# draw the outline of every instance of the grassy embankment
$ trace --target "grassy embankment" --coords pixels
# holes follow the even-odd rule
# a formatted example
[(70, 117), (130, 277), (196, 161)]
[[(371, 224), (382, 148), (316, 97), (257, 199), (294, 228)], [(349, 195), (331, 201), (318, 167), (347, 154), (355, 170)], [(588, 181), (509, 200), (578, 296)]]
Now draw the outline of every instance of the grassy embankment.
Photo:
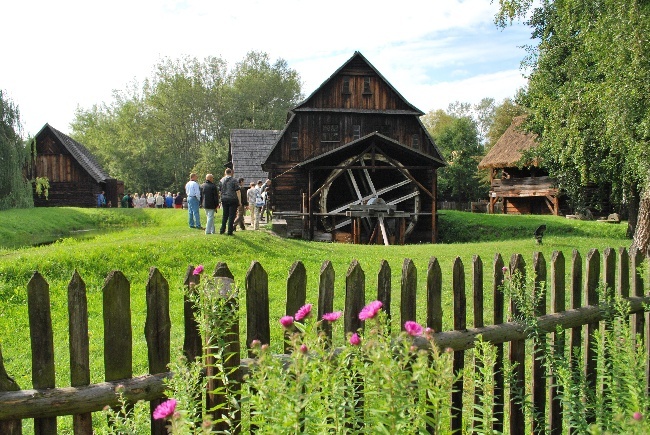
[[(34, 271), (38, 270), (50, 284), (52, 316), (54, 326), (57, 385), (68, 386), (67, 286), (74, 270), (78, 270), (87, 285), (93, 383), (103, 381), (102, 312), (101, 291), (105, 277), (111, 270), (120, 269), (130, 281), (132, 288), (131, 302), (134, 342), (134, 371), (136, 375), (146, 373), (147, 358), (143, 335), (145, 316), (145, 284), (151, 267), (156, 266), (169, 281), (172, 322), (173, 350), (182, 345), (182, 280), (188, 264), (204, 264), (209, 272), (219, 260), (228, 264), (243, 295), (244, 276), (252, 261), (258, 260), (268, 273), (272, 320), (284, 314), (284, 295), (287, 273), (293, 262), (300, 260), (305, 264), (308, 275), (308, 302), (317, 302), (318, 273), (324, 260), (331, 260), (336, 273), (335, 309), (342, 309), (344, 298), (344, 278), (351, 261), (357, 258), (365, 271), (367, 300), (373, 300), (379, 263), (383, 258), (391, 264), (393, 289), (393, 312), (398, 313), (401, 267), (405, 258), (412, 258), (418, 270), (418, 301), (424, 301), (427, 264), (432, 255), (439, 259), (443, 273), (443, 287), (450, 289), (452, 262), (458, 256), (464, 261), (466, 274), (470, 272), (472, 255), (480, 254), (487, 274), (496, 253), (501, 253), (506, 263), (513, 253), (521, 253), (529, 263), (533, 252), (540, 250), (548, 260), (554, 250), (563, 251), (568, 260), (574, 247), (585, 256), (589, 249), (628, 246), (630, 241), (625, 238), (625, 224), (617, 225), (575, 221), (549, 216), (508, 216), (445, 212), (440, 217), (440, 234), (443, 241), (458, 240), (465, 242), (433, 245), (383, 246), (361, 246), (282, 239), (267, 231), (237, 232), (234, 237), (208, 236), (187, 227), (185, 210), (136, 209), (42, 209), (0, 211), (0, 340), (7, 370), (23, 388), (31, 388), (29, 337), (26, 303), (26, 285)], [(548, 228), (542, 247), (536, 244), (532, 236), (535, 228), (543, 222)], [(281, 348), (281, 327), (272, 322), (273, 348)], [(451, 295), (443, 301), (447, 327), (451, 328)], [(425, 303), (418, 307), (418, 320), (424, 321)], [(25, 245), (41, 244), (59, 239), (53, 244), (31, 247)], [(486, 320), (491, 315), (486, 301)], [(85, 235), (81, 238), (67, 238), (71, 235)], [(470, 320), (472, 303), (468, 304)]]

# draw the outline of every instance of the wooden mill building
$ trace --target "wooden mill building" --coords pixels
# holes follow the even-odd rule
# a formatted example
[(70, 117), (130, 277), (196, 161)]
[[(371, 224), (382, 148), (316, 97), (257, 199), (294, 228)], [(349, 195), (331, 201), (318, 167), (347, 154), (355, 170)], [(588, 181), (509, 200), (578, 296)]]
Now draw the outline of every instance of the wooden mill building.
[(315, 234), (336, 236), (353, 233), (353, 223), (358, 220), (355, 231), (358, 243), (368, 243), (377, 231), (377, 218), (381, 216), (382, 232), (399, 240), (436, 242), (437, 169), (447, 164), (419, 118), (425, 114), (408, 102), (361, 53), (356, 52), (306, 99), (291, 110), (285, 127), (280, 133), (262, 166), (272, 180), (273, 209), (287, 220), (288, 227), (302, 231), (302, 237), (313, 240)]
[(32, 153), (31, 173), (27, 175), (31, 179), (38, 177), (47, 177), (50, 186), (48, 199), (34, 194), (34, 206), (62, 206), (93, 207), (97, 206), (97, 195), (104, 190), (107, 203), (110, 201), (113, 207), (118, 207), (118, 197), (123, 194), (124, 187), (122, 182), (110, 177), (98, 163), (86, 147), (48, 124), (46, 124), (35, 136), (36, 145)]
[(496, 203), (501, 202), (503, 214), (547, 214), (560, 215), (559, 193), (554, 179), (550, 178), (547, 172), (534, 161), (522, 162), (522, 157), (526, 151), (538, 146), (537, 135), (519, 130), (525, 119), (525, 115), (514, 118), (511, 124), (478, 165), (478, 169), (488, 169), (490, 176), (490, 187), (488, 213), (494, 213)]
[(230, 135), (228, 161), (232, 162), (233, 167), (236, 178), (244, 178), (246, 184), (260, 180), (265, 181), (268, 177), (268, 173), (262, 169), (261, 164), (277, 141), (280, 131), (276, 130), (232, 129)]

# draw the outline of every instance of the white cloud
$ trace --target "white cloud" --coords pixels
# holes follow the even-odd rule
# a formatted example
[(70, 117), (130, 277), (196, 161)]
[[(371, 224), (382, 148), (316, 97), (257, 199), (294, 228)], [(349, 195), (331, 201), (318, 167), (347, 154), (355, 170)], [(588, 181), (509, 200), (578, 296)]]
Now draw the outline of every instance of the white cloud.
[(497, 32), (491, 22), (498, 6), (487, 0), (403, 0), (398, 3), (379, 0), (312, 2), (297, 0), (241, 0), (237, 2), (206, 0), (115, 0), (111, 2), (95, 2), (84, 0), (21, 0), (3, 5), (4, 34), (13, 36), (12, 43), (3, 46), (3, 57), (8, 64), (0, 68), (0, 85), (20, 108), (26, 131), (34, 135), (46, 121), (65, 132), (77, 106), (88, 108), (94, 104), (111, 101), (113, 89), (125, 89), (131, 81), (148, 77), (157, 61), (163, 57), (177, 58), (184, 55), (200, 57), (221, 56), (232, 66), (252, 50), (266, 51), (273, 59), (282, 58), (301, 75), (307, 96), (358, 49), (407, 100), (421, 109), (444, 108), (451, 101), (477, 101), (488, 95), (499, 100), (514, 93), (523, 83), (515, 71), (523, 52), (516, 47), (526, 43), (527, 32), (516, 28)]

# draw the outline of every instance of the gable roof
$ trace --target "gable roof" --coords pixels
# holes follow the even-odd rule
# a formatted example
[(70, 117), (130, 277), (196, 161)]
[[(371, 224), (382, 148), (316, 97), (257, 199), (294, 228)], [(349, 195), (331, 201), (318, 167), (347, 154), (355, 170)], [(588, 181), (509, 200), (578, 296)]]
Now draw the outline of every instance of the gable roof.
[[(520, 128), (526, 118), (526, 114), (513, 118), (511, 124), (486, 155), (481, 161), (478, 166), (479, 169), (495, 168), (514, 167), (518, 165), (522, 157), (522, 153), (539, 145), (536, 134), (521, 131)], [(536, 166), (538, 162), (533, 162), (529, 164)]]
[(248, 182), (255, 181), (266, 178), (269, 173), (262, 169), (262, 164), (266, 159), (269, 153), (280, 137), (281, 130), (232, 129), (230, 135), (230, 155), (236, 178), (243, 178)]
[(406, 146), (392, 139), (377, 132), (373, 132), (365, 136), (322, 154), (302, 162), (297, 166), (304, 167), (309, 167), (319, 165), (338, 165), (346, 156), (360, 153), (370, 145), (378, 145), (383, 151), (398, 157), (400, 162), (406, 166), (434, 166), (439, 167), (447, 165), (445, 161)]
[[(349, 59), (342, 65), (312, 93), (304, 100), (292, 109), (292, 111), (300, 111), (309, 107), (308, 104), (313, 96), (319, 92), (324, 87), (345, 68), (354, 61), (360, 60), (366, 64), (380, 79), (384, 81), (387, 85), (412, 111), (395, 111), (396, 113), (403, 114), (409, 114), (421, 116), (425, 113), (414, 106), (405, 99), (388, 81), (359, 51), (355, 51), (351, 58)], [(362, 110), (360, 109), (323, 109), (329, 111), (348, 111), (357, 112)], [(309, 110), (315, 110), (310, 108)]]
[(46, 123), (42, 129), (35, 136), (37, 139), (47, 131), (50, 131), (59, 142), (75, 159), (90, 176), (97, 182), (104, 182), (111, 178), (96, 160), (92, 153), (83, 145), (65, 134)]

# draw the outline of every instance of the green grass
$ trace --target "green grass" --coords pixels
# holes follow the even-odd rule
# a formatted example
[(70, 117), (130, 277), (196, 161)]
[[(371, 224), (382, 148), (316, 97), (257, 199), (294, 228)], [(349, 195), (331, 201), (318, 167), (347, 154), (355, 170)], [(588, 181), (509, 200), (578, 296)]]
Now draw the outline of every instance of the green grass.
[[(482, 258), (487, 274), (495, 253), (501, 253), (506, 263), (513, 253), (521, 253), (529, 263), (533, 252), (540, 250), (547, 260), (555, 250), (563, 251), (567, 260), (575, 247), (585, 256), (589, 249), (628, 246), (630, 242), (625, 237), (625, 224), (615, 225), (592, 222), (581, 222), (547, 216), (494, 216), (445, 211), (440, 218), (441, 238), (448, 241), (455, 237), (473, 242), (431, 245), (383, 246), (361, 246), (282, 239), (266, 231), (237, 232), (234, 237), (211, 235), (187, 227), (187, 211), (151, 209), (109, 209), (39, 208), (0, 212), (1, 245), (0, 258), (0, 340), (7, 370), (23, 388), (31, 388), (29, 336), (26, 303), (26, 285), (36, 269), (50, 284), (52, 315), (54, 327), (57, 386), (68, 386), (67, 285), (76, 269), (87, 285), (93, 382), (103, 381), (102, 312), (101, 292), (105, 278), (111, 270), (121, 270), (131, 282), (132, 325), (135, 344), (134, 373), (138, 375), (146, 373), (147, 358), (143, 332), (145, 317), (145, 287), (150, 267), (157, 267), (169, 282), (172, 322), (173, 350), (182, 345), (182, 281), (188, 265), (204, 264), (208, 272), (220, 261), (228, 264), (243, 295), (245, 274), (253, 261), (259, 261), (269, 275), (270, 319), (278, 318), (284, 314), (287, 273), (296, 260), (304, 262), (308, 275), (308, 301), (316, 302), (320, 267), (325, 260), (331, 260), (336, 274), (335, 309), (343, 309), (345, 275), (352, 260), (357, 259), (366, 272), (366, 298), (371, 301), (376, 293), (376, 278), (382, 258), (389, 262), (392, 271), (393, 313), (399, 313), (399, 290), (402, 263), (406, 257), (413, 260), (418, 270), (418, 319), (424, 322), (426, 269), (430, 258), (435, 256), (441, 264), (446, 299), (442, 303), (446, 312), (445, 325), (451, 326), (451, 309), (450, 280), (453, 261), (458, 256), (464, 261), (466, 274), (470, 272), (472, 256), (476, 254)], [(542, 222), (548, 227), (543, 246), (537, 245), (531, 233)], [(279, 351), (281, 346), (281, 327), (272, 320), (272, 346)], [(89, 230), (83, 238), (64, 237), (79, 230)], [(54, 243), (37, 247), (24, 246), (58, 240)], [(486, 277), (486, 294), (490, 284)]]

